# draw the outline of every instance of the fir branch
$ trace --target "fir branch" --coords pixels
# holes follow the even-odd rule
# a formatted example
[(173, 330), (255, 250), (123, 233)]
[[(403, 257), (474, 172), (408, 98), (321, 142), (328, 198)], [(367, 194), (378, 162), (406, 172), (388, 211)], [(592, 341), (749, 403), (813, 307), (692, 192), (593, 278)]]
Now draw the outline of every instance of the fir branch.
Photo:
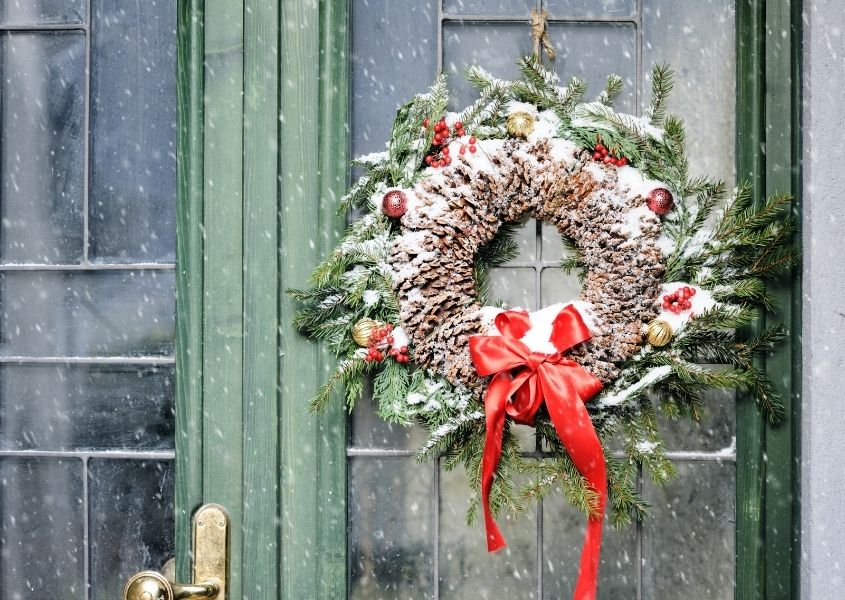
[(309, 412), (324, 412), (331, 398), (332, 392), (339, 386), (347, 388), (347, 405), (350, 410), (354, 405), (357, 395), (350, 400), (349, 388), (358, 389), (355, 384), (358, 382), (362, 383), (360, 389), (363, 390), (363, 378), (368, 364), (362, 359), (355, 358), (351, 358), (339, 362), (334, 373), (330, 378), (320, 389), (317, 394), (311, 401), (309, 407)]
[(614, 100), (623, 87), (623, 79), (619, 76), (615, 74), (610, 74), (607, 79), (606, 87), (600, 94), (597, 101), (608, 106), (612, 106)]
[(654, 65), (652, 69), (652, 98), (651, 102), (644, 112), (645, 116), (652, 125), (660, 125), (663, 121), (665, 114), (665, 101), (672, 89), (673, 85), (672, 78), (674, 74), (667, 63), (660, 63)]

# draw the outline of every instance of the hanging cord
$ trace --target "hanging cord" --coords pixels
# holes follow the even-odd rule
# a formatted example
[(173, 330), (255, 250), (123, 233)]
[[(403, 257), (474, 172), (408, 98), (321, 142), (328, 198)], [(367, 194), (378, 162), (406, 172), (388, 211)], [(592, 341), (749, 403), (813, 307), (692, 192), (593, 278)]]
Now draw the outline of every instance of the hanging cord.
[(555, 51), (550, 39), (548, 32), (547, 21), (549, 13), (545, 10), (532, 9), (531, 14), (531, 30), (534, 43), (533, 54), (537, 61), (542, 62), (541, 50), (544, 51), (549, 60), (555, 60)]

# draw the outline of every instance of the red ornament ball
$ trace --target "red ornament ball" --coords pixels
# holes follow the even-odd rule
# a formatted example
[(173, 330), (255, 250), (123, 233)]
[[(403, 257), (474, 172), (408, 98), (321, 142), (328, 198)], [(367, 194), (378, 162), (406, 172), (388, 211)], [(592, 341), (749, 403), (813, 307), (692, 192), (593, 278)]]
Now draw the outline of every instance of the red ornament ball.
[(385, 215), (389, 217), (396, 218), (400, 217), (406, 213), (408, 203), (408, 199), (405, 193), (400, 190), (391, 190), (384, 195), (382, 203), (382, 209)]
[(670, 212), (674, 206), (674, 201), (672, 193), (667, 188), (654, 188), (648, 195), (646, 199), (648, 208), (656, 214), (662, 216)]

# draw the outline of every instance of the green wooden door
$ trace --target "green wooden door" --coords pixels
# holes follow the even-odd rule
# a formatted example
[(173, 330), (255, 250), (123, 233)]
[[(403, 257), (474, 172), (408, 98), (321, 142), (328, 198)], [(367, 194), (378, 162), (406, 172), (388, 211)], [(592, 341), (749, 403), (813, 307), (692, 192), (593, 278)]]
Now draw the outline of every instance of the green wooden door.
[[(663, 43), (684, 49), (686, 35), (683, 3), (614, 0), (601, 7), (577, 1), (501, 3), (442, 0), (409, 3), (326, 0), (181, 0), (179, 6), (179, 144), (177, 416), (177, 543), (185, 549), (189, 512), (201, 502), (222, 502), (232, 513), (234, 526), (232, 576), (233, 598), (367, 598), (403, 596), (398, 587), (360, 587), (360, 575), (369, 568), (360, 540), (377, 538), (362, 516), (375, 509), (383, 519), (391, 520), (391, 493), (373, 510), (371, 497), (359, 493), (362, 483), (375, 489), (379, 479), (361, 479), (369, 460), (414, 462), (412, 448), (363, 446), (337, 403), (329, 414), (317, 418), (305, 413), (307, 401), (327, 372), (328, 357), (293, 331), (290, 325), (295, 306), (283, 295), (286, 287), (303, 285), (316, 261), (332, 246), (343, 220), (334, 214), (335, 201), (345, 186), (350, 126), (355, 147), (381, 143), (390, 115), (365, 123), (348, 118), (349, 40), (357, 35), (355, 12), (375, 15), (361, 20), (362, 34), (389, 58), (407, 50), (408, 62), (394, 61), (395, 83), (372, 71), (365, 60), (352, 80), (353, 90), (404, 100), (409, 70), (420, 71), (432, 56), (428, 80), (441, 65), (447, 70), (475, 52), (477, 60), (499, 65), (503, 42), (527, 39), (526, 12), (537, 4), (553, 10), (552, 30), (570, 41), (621, 40), (617, 58), (609, 52), (603, 69), (629, 68), (634, 91), (627, 100), (635, 111), (650, 49), (644, 29), (663, 36)], [(702, 13), (729, 28), (737, 59), (703, 66), (711, 78), (727, 80), (736, 100), (737, 172), (756, 181), (758, 195), (797, 188), (795, 125), (798, 101), (789, 82), (798, 80), (798, 7), (788, 1), (740, 0), (727, 20)], [(791, 573), (794, 551), (794, 418), (783, 428), (765, 426), (752, 404), (740, 404), (736, 428), (736, 567), (728, 566), (738, 598), (788, 598), (797, 580)], [(476, 567), (454, 559), (439, 537), (451, 535), (445, 520), (461, 521), (462, 509), (452, 511), (440, 495), (441, 473), (435, 464), (424, 476), (427, 527), (419, 537), (401, 520), (393, 534), (412, 543), (389, 551), (404, 554), (422, 544), (424, 557), (408, 570), (385, 568), (421, 597), (461, 598), (453, 584)], [(516, 579), (532, 579), (512, 592), (516, 598), (554, 597), (562, 590), (543, 584), (558, 576), (548, 572), (542, 544), (535, 541), (528, 551), (531, 567), (515, 566)], [(788, 348), (769, 359), (787, 396), (793, 395), (793, 359)], [(642, 568), (632, 568), (619, 593), (649, 598)], [(616, 550), (631, 548), (633, 565), (643, 560), (643, 538), (639, 529)], [(798, 316), (789, 310), (795, 289), (790, 280), (783, 284), (783, 318), (792, 323)], [(561, 57), (560, 71), (590, 71), (574, 54)], [(707, 159), (732, 170), (734, 151)], [(531, 523), (541, 541), (545, 525), (542, 510)], [(678, 457), (695, 465), (701, 458), (680, 448)], [(525, 237), (542, 248), (542, 228)], [(674, 17), (675, 30), (660, 28), (667, 13)], [(531, 293), (542, 289), (541, 275), (532, 275)], [(368, 425), (365, 414), (354, 417), (353, 428)], [(187, 574), (187, 552), (180, 552), (180, 571)], [(697, 80), (692, 76), (684, 93), (694, 96)], [(692, 129), (708, 136), (707, 123), (694, 123)], [(347, 463), (351, 496), (347, 502)]]

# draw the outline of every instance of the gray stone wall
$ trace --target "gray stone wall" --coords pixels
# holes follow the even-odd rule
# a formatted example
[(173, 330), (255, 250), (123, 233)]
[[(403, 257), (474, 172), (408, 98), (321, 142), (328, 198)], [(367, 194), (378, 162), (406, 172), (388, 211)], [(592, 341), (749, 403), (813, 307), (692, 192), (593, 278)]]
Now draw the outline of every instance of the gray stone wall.
[(845, 3), (841, 0), (805, 0), (804, 34), (803, 185), (803, 316), (802, 517), (801, 597), (805, 600), (823, 600), (843, 597), (845, 590), (845, 404), (845, 240), (845, 123)]

